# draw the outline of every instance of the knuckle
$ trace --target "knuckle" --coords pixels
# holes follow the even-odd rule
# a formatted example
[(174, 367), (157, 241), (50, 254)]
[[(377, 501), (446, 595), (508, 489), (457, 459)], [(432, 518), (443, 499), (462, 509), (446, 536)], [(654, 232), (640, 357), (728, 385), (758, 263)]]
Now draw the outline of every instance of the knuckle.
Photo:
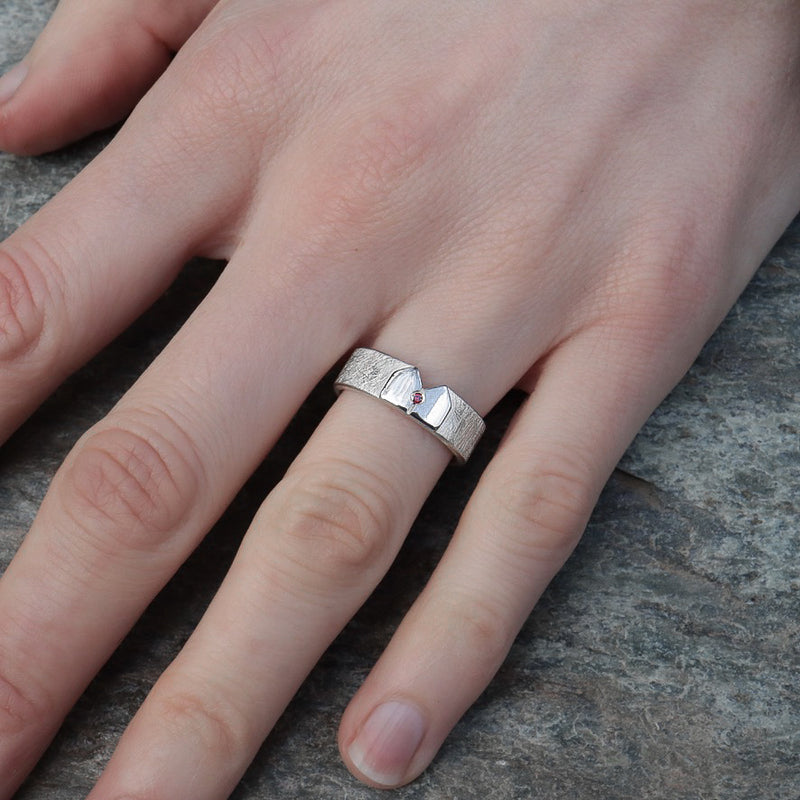
[(345, 155), (345, 164), (351, 165), (357, 190), (369, 197), (384, 195), (404, 179), (424, 158), (428, 149), (431, 127), (420, 107), (411, 105), (381, 112), (366, 119), (352, 137), (347, 137), (348, 143)]
[[(294, 266), (290, 274), (305, 287), (317, 286), (326, 292), (330, 292), (330, 280), (335, 275), (337, 281), (349, 280), (353, 290), (378, 292), (376, 305), (386, 301), (379, 286), (370, 279), (364, 280), (370, 273), (353, 268), (353, 252), (382, 252), (388, 237), (390, 241), (413, 226), (411, 220), (420, 219), (424, 196), (431, 190), (421, 168), (430, 155), (435, 127), (427, 110), (414, 110), (382, 101), (380, 109), (355, 109), (344, 123), (333, 121), (328, 128), (331, 132), (309, 155), (314, 181), (293, 194), (288, 206), (292, 221), (289, 226), (292, 236), (286, 240), (286, 260)], [(331, 263), (342, 265), (346, 270), (331, 271)]]
[(243, 114), (247, 117), (246, 124), (241, 125), (242, 133), (246, 133), (248, 127), (261, 129), (254, 121), (283, 117), (286, 105), (297, 101), (300, 71), (293, 68), (307, 38), (303, 14), (278, 10), (266, 11), (260, 6), (250, 11), (234, 14), (218, 13), (216, 25), (202, 31), (192, 50), (191, 59), (185, 66), (185, 79), (192, 91), (182, 93), (192, 98), (206, 121), (209, 114), (224, 121), (226, 125)]
[(515, 551), (512, 556), (522, 558), (523, 562), (549, 560), (555, 556), (563, 557), (573, 549), (583, 530), (596, 498), (588, 467), (569, 457), (537, 454), (532, 463), (505, 476), (495, 487), (493, 502), (505, 525), (509, 546)]
[(262, 7), (234, 15), (219, 14), (214, 32), (210, 34), (202, 51), (208, 58), (217, 59), (213, 65), (224, 69), (226, 63), (232, 66), (237, 77), (250, 77), (255, 85), (267, 80), (277, 80), (293, 61), (298, 48), (305, 38), (307, 15), (294, 9), (265, 11)]
[(382, 103), (380, 110), (358, 114), (356, 121), (347, 123), (343, 131), (325, 153), (325, 165), (318, 170), (319, 179), (312, 199), (315, 205), (314, 216), (324, 223), (363, 228), (375, 225), (391, 224), (397, 217), (406, 217), (419, 198), (406, 190), (412, 186), (411, 179), (420, 166), (429, 160), (433, 146), (436, 124), (424, 98), (414, 102), (404, 97), (400, 103)]
[(201, 696), (193, 692), (176, 690), (153, 699), (156, 716), (175, 736), (175, 740), (188, 741), (214, 757), (228, 763), (232, 760), (238, 761), (247, 750), (251, 738), (247, 720), (232, 704), (209, 696)]
[(117, 426), (89, 433), (66, 467), (65, 480), (61, 485), (62, 499), (65, 509), (84, 531), (96, 537), (98, 545), (148, 551), (156, 550), (170, 542), (189, 512), (198, 493), (198, 476), (190, 461), (163, 431), (157, 432), (156, 425), (137, 430)]
[(295, 564), (310, 571), (316, 578), (321, 574), (326, 580), (350, 584), (365, 572), (383, 564), (388, 552), (393, 524), (393, 502), (388, 496), (385, 484), (359, 466), (330, 463), (324, 470), (318, 467), (302, 469), (286, 480), (281, 507), (282, 535), (285, 555)]
[(53, 703), (48, 696), (33, 687), (27, 686), (23, 687), (22, 683), (11, 675), (7, 664), (3, 663), (0, 667), (0, 735), (7, 736), (12, 736), (30, 728), (52, 722)]
[(33, 351), (43, 336), (45, 324), (44, 293), (39, 294), (34, 289), (34, 283), (41, 284), (40, 280), (34, 280), (39, 275), (32, 259), (24, 257), (20, 252), (12, 252), (7, 246), (0, 250), (0, 363), (12, 363)]
[(459, 652), (459, 662), (469, 666), (476, 673), (474, 677), (484, 683), (488, 682), (505, 659), (513, 641), (513, 633), (503, 613), (491, 604), (470, 595), (453, 608), (448, 618), (452, 621), (449, 628), (457, 639), (456, 646)]
[(704, 317), (708, 310), (719, 302), (722, 271), (719, 267), (722, 258), (720, 249), (712, 242), (697, 220), (675, 216), (675, 212), (664, 212), (657, 221), (648, 217), (632, 228), (631, 238), (621, 256), (625, 266), (619, 271), (616, 286), (617, 305), (622, 316), (633, 314), (636, 328), (659, 330), (659, 337), (663, 328), (674, 330), (675, 326), (695, 322), (699, 315)]

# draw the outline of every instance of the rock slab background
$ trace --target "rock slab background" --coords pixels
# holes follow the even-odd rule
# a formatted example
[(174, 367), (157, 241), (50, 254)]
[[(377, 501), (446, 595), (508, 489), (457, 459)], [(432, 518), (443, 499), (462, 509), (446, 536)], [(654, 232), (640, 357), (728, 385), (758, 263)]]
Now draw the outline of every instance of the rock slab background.
[[(468, 469), (448, 471), (423, 511), (393, 570), (318, 665), (264, 747), (234, 796), (235, 800), (403, 798), (598, 800), (661, 798), (689, 800), (787, 800), (800, 797), (800, 536), (797, 529), (800, 507), (800, 369), (800, 223), (793, 224), (689, 373), (645, 426), (611, 479), (577, 550), (528, 621), (496, 679), (455, 731), (430, 769), (415, 784), (389, 795), (359, 785), (340, 764), (335, 742), (339, 717), (445, 548), (459, 513), (514, 409), (512, 397), (491, 416), (488, 434)], [(252, 515), (333, 400), (327, 384), (312, 395), (287, 433), (191, 560), (153, 604), (78, 704), (40, 765), (17, 796), (22, 800), (77, 800), (86, 796), (148, 688), (178, 651), (209, 602)], [(0, 570), (7, 566), (33, 518), (51, 477), (74, 441), (113, 404), (164, 345), (219, 275), (220, 265), (194, 261), (150, 312), (60, 389), (0, 451)], [(0, 235), (7, 235), (76, 173), (108, 140), (100, 135), (66, 151), (33, 160), (0, 155)], [(0, 7), (0, 68), (22, 57), (55, 4), (50, 0), (5, 0)]]

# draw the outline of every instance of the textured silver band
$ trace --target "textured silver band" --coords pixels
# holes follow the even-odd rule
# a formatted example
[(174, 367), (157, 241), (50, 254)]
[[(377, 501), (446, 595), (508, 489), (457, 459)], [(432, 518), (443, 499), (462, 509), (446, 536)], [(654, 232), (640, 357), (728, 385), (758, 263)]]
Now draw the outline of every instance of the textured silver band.
[(367, 348), (358, 348), (353, 353), (341, 371), (334, 384), (337, 394), (346, 388), (354, 389), (382, 400), (405, 412), (409, 417), (439, 438), (462, 464), (468, 459), (485, 429), (485, 423), (478, 413), (458, 395), (446, 386), (427, 388), (423, 387), (418, 368), (379, 351)]

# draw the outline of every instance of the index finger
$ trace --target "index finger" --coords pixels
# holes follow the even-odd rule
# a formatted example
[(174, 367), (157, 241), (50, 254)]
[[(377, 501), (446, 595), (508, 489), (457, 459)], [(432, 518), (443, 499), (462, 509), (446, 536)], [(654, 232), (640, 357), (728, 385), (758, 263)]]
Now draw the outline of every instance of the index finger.
[[(235, 151), (217, 148), (210, 134), (198, 134), (192, 144), (193, 159), (185, 160), (187, 141), (177, 130), (184, 124), (158, 97), (150, 97), (146, 114), (135, 115), (112, 143), (64, 189), (0, 245), (0, 441), (5, 440), (27, 415), (66, 377), (126, 327), (163, 292), (189, 257), (203, 251), (211, 255), (228, 255), (225, 237), (230, 232), (233, 211), (248, 184), (238, 173)], [(215, 168), (208, 167), (213, 146)]]

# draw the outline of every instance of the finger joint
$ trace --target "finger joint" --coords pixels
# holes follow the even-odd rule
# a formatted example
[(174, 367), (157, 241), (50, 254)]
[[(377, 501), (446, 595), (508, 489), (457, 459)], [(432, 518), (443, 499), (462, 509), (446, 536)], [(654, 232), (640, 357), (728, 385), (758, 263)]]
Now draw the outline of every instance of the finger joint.
[(89, 532), (100, 550), (107, 548), (150, 552), (158, 550), (170, 543), (193, 507), (193, 499), (198, 496), (199, 472), (192, 464), (198, 460), (184, 453), (175, 443), (180, 438), (169, 435), (170, 429), (164, 430), (162, 425), (141, 425), (109, 427), (89, 433), (66, 466), (65, 480), (61, 487), (61, 496), (65, 509), (84, 531)]
[(360, 466), (342, 462), (297, 470), (280, 489), (282, 496), (280, 511), (283, 550), (291, 563), (308, 571), (316, 578), (323, 575), (326, 584), (332, 582), (349, 586), (362, 579), (363, 574), (386, 564), (394, 525), (396, 502), (386, 483)]
[(51, 699), (35, 687), (24, 684), (3, 659), (0, 665), (0, 736), (14, 736), (26, 730), (52, 722), (53, 703)]
[(13, 252), (6, 246), (0, 250), (0, 363), (8, 364), (18, 361), (35, 349), (42, 337), (45, 326), (45, 293), (35, 291), (33, 287), (42, 284), (39, 271), (34, 265), (32, 260), (23, 256), (21, 252)]
[(566, 557), (576, 545), (596, 500), (596, 491), (587, 468), (577, 459), (543, 453), (526, 466), (509, 471), (496, 485), (491, 502), (501, 516), (506, 534), (506, 542), (525, 563)]
[(191, 741), (210, 757), (227, 765), (238, 762), (248, 750), (252, 738), (247, 720), (232, 704), (220, 699), (186, 690), (181, 690), (160, 696), (154, 700), (156, 716), (174, 735), (175, 741)]
[(515, 632), (510, 629), (507, 612), (480, 597), (474, 592), (461, 597), (457, 591), (446, 601), (450, 606), (448, 613), (443, 617), (449, 620), (447, 636), (453, 636), (453, 641), (449, 646), (451, 653), (455, 652), (457, 662), (474, 673), (475, 682), (484, 685), (491, 679), (506, 657), (511, 646)]

